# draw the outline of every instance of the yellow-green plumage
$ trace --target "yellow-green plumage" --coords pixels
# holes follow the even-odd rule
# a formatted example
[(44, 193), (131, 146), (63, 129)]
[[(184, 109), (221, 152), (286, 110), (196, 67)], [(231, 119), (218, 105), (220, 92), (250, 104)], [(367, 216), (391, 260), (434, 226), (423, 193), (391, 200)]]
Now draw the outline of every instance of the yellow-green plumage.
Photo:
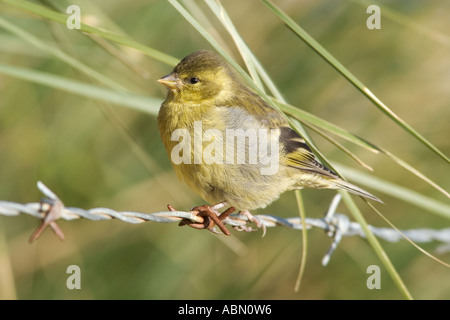
[[(285, 117), (269, 105), (250, 89), (238, 81), (222, 58), (212, 51), (200, 50), (186, 57), (175, 67), (173, 72), (159, 81), (169, 87), (168, 95), (161, 107), (158, 117), (158, 124), (163, 143), (170, 157), (172, 150), (180, 141), (172, 141), (172, 133), (178, 129), (186, 129), (194, 137), (194, 123), (201, 123), (201, 133), (204, 139), (201, 150), (205, 150), (211, 142), (206, 134), (212, 129), (218, 130), (225, 138), (227, 129), (257, 130), (262, 129), (273, 130), (279, 143), (279, 168), (275, 174), (267, 175), (261, 174), (262, 163), (236, 163), (236, 157), (249, 155), (249, 143), (245, 147), (245, 154), (238, 155), (235, 149), (235, 159), (224, 158), (234, 163), (207, 163), (203, 158), (201, 164), (187, 163), (176, 164), (171, 160), (176, 174), (204, 199), (211, 204), (222, 202), (241, 210), (250, 210), (264, 207), (276, 200), (280, 194), (288, 190), (303, 188), (340, 188), (373, 200), (380, 201), (379, 199), (365, 191), (343, 180), (316, 161), (314, 155), (301, 137), (291, 129)], [(196, 149), (192, 146), (192, 153)]]

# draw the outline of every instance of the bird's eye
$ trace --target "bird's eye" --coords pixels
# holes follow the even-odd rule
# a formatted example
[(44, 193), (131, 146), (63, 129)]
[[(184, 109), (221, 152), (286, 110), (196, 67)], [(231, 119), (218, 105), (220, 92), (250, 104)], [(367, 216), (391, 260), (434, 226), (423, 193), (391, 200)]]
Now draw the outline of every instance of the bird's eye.
[(196, 77), (191, 77), (193, 78), (189, 78), (191, 79), (189, 80), (191, 84), (195, 84), (199, 82), (199, 79)]

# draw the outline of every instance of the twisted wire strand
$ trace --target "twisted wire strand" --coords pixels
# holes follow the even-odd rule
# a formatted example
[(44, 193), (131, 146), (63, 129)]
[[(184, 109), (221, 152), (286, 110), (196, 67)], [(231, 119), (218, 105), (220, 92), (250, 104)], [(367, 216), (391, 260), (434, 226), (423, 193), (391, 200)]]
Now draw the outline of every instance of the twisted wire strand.
[[(196, 223), (202, 223), (204, 219), (193, 212), (179, 211), (165, 211), (153, 213), (147, 213), (127, 211), (117, 211), (107, 208), (95, 208), (86, 210), (74, 207), (65, 207), (62, 202), (52, 191), (39, 181), (36, 186), (47, 197), (38, 202), (24, 204), (8, 201), (0, 201), (0, 214), (6, 216), (17, 216), (21, 214), (26, 214), (41, 219), (46, 222), (47, 214), (56, 202), (61, 204), (61, 209), (53, 216), (51, 222), (60, 219), (69, 221), (82, 218), (95, 221), (117, 219), (129, 223), (142, 223), (148, 221), (162, 223), (179, 222), (186, 219)], [(333, 243), (322, 261), (325, 266), (328, 262), (331, 255), (343, 237), (352, 236), (366, 237), (359, 223), (353, 222), (344, 214), (336, 213), (336, 209), (341, 197), (338, 193), (333, 200), (324, 218), (306, 218), (305, 222), (308, 229), (313, 228), (319, 228), (325, 230), (328, 236), (333, 237)], [(432, 229), (420, 228), (421, 229), (401, 230), (407, 237), (418, 243), (437, 241), (441, 243), (440, 251), (450, 251), (450, 228), (436, 230)], [(302, 229), (301, 219), (299, 217), (283, 218), (272, 215), (254, 215), (267, 227), (281, 226), (298, 230)], [(405, 239), (396, 230), (388, 228), (381, 228), (369, 226), (374, 235), (389, 242), (395, 242)], [(222, 222), (233, 227), (243, 227), (250, 223), (247, 217), (241, 214), (232, 214)]]

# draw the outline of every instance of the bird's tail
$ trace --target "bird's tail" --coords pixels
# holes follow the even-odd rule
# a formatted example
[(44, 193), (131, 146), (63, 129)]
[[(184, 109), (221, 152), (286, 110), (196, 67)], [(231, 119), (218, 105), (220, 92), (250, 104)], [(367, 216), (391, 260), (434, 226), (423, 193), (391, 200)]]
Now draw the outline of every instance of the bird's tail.
[(332, 182), (332, 184), (338, 189), (342, 189), (354, 194), (373, 200), (378, 202), (383, 203), (383, 201), (379, 199), (379, 198), (360, 188), (348, 182), (341, 179), (334, 179), (330, 181)]

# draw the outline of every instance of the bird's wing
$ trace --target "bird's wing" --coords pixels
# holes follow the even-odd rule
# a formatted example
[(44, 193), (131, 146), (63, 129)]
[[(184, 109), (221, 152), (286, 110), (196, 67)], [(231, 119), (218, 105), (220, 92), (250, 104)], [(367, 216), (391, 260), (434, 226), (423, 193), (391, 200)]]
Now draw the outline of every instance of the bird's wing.
[[(270, 106), (265, 101), (252, 91), (249, 90), (240, 96), (247, 98), (246, 99), (249, 103), (244, 105), (245, 111), (253, 116), (262, 128), (280, 129), (279, 141), (283, 148), (286, 156), (284, 164), (288, 166), (334, 179), (339, 178), (338, 175), (318, 162), (315, 157), (310, 148), (305, 141), (297, 132), (290, 128), (289, 124), (285, 117), (277, 110)], [(242, 109), (242, 104), (239, 105)]]
[(296, 132), (289, 127), (280, 127), (280, 142), (284, 148), (286, 159), (284, 164), (291, 167), (317, 174), (334, 179), (339, 177), (335, 173), (318, 162), (311, 150), (302, 137)]

